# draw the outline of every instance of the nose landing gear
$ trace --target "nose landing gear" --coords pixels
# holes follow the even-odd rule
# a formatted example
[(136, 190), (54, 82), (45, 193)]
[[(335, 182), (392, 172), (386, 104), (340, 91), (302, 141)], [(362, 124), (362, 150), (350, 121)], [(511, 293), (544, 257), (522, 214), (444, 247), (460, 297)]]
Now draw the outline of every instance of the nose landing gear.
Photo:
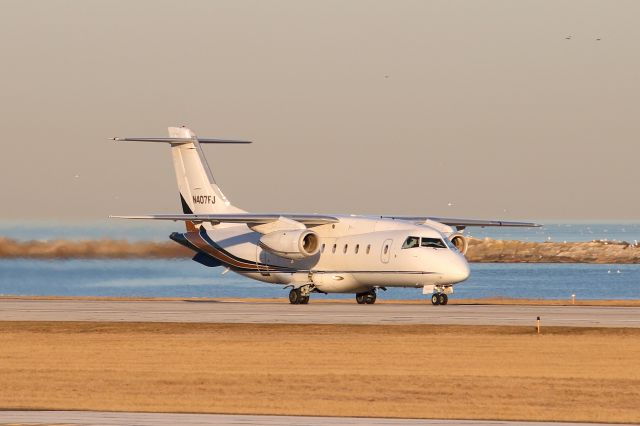
[(446, 305), (448, 302), (448, 295), (453, 293), (453, 285), (425, 285), (423, 288), (423, 294), (426, 295), (431, 294), (431, 301), (433, 305)]
[(431, 297), (431, 301), (433, 305), (446, 305), (448, 302), (448, 296), (444, 293), (434, 293)]

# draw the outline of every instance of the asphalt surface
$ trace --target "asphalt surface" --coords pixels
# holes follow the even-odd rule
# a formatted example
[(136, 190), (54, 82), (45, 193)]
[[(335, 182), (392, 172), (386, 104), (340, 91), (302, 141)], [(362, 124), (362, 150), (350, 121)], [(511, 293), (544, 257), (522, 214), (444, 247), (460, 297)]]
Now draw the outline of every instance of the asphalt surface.
[(329, 425), (333, 426), (344, 425), (370, 425), (375, 426), (408, 425), (449, 426), (456, 425), (503, 426), (591, 426), (599, 424), (593, 423), (522, 422), (499, 421), (429, 420), (328, 417), (270, 416), (248, 415), (185, 414), (96, 412), (68, 411), (0, 411), (0, 424), (53, 424), (99, 426), (134, 425), (142, 426), (169, 425), (183, 425), (187, 426), (206, 425), (254, 425), (277, 426), (306, 425), (310, 426)]
[(458, 305), (436, 306), (428, 304), (386, 304), (364, 305), (337, 303), (321, 303), (305, 305), (292, 305), (285, 303), (229, 302), (213, 301), (140, 301), (57, 300), (0, 299), (0, 321), (74, 321), (167, 322), (242, 323), (321, 324), (441, 324), (464, 325), (535, 325), (536, 318), (540, 316), (542, 326), (613, 327), (640, 327), (640, 307), (551, 306), (477, 305)]

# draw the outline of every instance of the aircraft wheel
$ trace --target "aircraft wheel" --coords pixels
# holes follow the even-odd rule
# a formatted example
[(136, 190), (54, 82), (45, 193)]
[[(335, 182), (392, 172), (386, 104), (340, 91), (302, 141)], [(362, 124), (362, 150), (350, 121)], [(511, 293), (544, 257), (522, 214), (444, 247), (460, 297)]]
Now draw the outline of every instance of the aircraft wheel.
[(310, 296), (302, 296), (300, 302), (298, 303), (303, 304), (308, 304), (310, 299)]
[(431, 301), (433, 305), (439, 305), (440, 303), (440, 299), (438, 294), (434, 293), (431, 297)]
[(366, 293), (357, 293), (356, 296), (356, 300), (358, 304), (365, 304), (366, 302)]
[(369, 292), (364, 298), (366, 304), (374, 304), (376, 301), (376, 293), (374, 292)]
[(303, 296), (302, 297), (301, 293), (299, 289), (292, 289), (289, 294), (289, 300), (291, 304), (300, 304)]
[(446, 305), (448, 302), (448, 297), (446, 294), (442, 293), (440, 294), (439, 295), (438, 300), (440, 305)]

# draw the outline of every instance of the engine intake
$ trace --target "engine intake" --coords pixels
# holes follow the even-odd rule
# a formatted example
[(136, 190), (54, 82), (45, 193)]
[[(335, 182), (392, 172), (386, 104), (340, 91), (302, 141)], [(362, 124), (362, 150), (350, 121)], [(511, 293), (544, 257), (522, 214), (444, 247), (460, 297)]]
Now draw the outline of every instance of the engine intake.
[(466, 254), (468, 247), (468, 241), (466, 237), (459, 233), (454, 233), (456, 234), (452, 234), (449, 238), (450, 240), (457, 249), (464, 255)]
[(295, 260), (312, 256), (318, 253), (320, 248), (319, 237), (315, 232), (307, 229), (301, 230), (285, 230), (272, 232), (261, 237), (259, 243), (262, 248), (282, 257)]

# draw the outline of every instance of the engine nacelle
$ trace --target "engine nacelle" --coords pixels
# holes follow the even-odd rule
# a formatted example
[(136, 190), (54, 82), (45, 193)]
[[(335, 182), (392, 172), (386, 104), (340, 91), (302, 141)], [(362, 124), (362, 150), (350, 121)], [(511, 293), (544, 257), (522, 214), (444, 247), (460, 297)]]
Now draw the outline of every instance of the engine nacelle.
[(286, 230), (271, 232), (261, 237), (259, 242), (261, 247), (279, 256), (294, 260), (309, 257), (318, 253), (320, 249), (319, 236), (313, 231), (306, 229), (300, 230)]
[(459, 233), (455, 233), (449, 236), (450, 241), (454, 244), (454, 245), (463, 255), (466, 254), (468, 247), (468, 241), (466, 237)]

